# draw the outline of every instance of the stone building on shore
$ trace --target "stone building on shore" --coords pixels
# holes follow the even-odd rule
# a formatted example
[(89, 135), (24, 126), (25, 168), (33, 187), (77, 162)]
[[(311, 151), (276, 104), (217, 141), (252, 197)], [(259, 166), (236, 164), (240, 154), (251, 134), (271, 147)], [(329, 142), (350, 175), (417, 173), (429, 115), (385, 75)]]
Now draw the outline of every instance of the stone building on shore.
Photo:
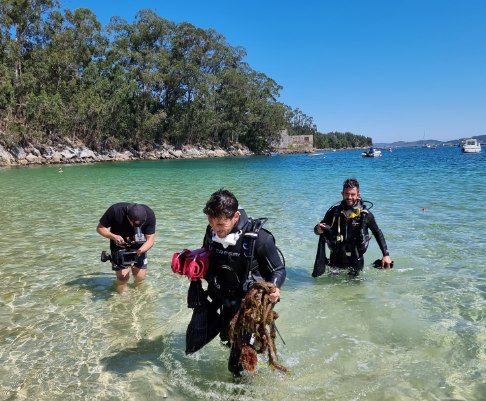
[(279, 143), (275, 146), (279, 151), (284, 152), (310, 152), (314, 149), (313, 140), (313, 135), (289, 135), (287, 128), (281, 131)]

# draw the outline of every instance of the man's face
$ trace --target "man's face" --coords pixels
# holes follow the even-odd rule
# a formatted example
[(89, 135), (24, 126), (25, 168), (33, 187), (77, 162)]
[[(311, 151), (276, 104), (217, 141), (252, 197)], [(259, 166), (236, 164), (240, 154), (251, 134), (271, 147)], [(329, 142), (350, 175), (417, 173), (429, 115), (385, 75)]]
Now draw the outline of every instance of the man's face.
[(237, 211), (231, 218), (224, 217), (226, 216), (214, 217), (208, 216), (208, 221), (210, 226), (214, 232), (219, 238), (223, 238), (227, 236), (231, 232), (233, 228), (238, 222), (240, 216), (240, 212)]
[(350, 207), (355, 205), (359, 198), (360, 194), (358, 189), (354, 187), (355, 188), (345, 188), (343, 192), (342, 193), (343, 199), (346, 203), (346, 205)]

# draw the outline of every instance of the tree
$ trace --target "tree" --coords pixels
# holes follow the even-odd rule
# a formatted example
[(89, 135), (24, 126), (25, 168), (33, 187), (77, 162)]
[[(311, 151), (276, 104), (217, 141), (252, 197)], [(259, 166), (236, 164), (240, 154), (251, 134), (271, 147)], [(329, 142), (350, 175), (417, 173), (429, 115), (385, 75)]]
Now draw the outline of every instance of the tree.
[[(212, 29), (202, 29), (188, 23), (175, 24), (148, 10), (140, 10), (132, 24), (116, 17), (112, 19), (106, 32), (91, 11), (85, 8), (60, 12), (55, 0), (0, 0), (0, 90), (0, 128), (9, 134), (9, 143), (23, 140), (56, 141), (69, 134), (97, 150), (109, 147), (130, 148), (149, 147), (167, 141), (179, 147), (187, 143), (228, 147), (241, 142), (256, 151), (266, 150), (284, 127), (291, 125), (296, 134), (315, 130), (312, 120), (298, 109), (294, 111), (277, 101), (281, 87), (269, 77), (252, 69), (244, 60), (246, 54), (243, 48), (230, 46), (223, 36)], [(7, 141), (5, 133), (0, 140)]]

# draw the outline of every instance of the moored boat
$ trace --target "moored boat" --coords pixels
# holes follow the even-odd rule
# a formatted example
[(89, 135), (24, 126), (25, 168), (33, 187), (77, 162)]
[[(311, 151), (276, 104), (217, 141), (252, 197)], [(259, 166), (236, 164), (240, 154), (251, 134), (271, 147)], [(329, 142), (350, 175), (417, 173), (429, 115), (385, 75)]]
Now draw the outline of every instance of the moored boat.
[(361, 154), (363, 158), (364, 157), (378, 157), (382, 156), (381, 151), (381, 150), (370, 147), (369, 149)]
[(477, 153), (481, 152), (481, 146), (478, 140), (473, 138), (469, 138), (471, 139), (465, 139), (461, 146), (462, 152), (467, 153)]

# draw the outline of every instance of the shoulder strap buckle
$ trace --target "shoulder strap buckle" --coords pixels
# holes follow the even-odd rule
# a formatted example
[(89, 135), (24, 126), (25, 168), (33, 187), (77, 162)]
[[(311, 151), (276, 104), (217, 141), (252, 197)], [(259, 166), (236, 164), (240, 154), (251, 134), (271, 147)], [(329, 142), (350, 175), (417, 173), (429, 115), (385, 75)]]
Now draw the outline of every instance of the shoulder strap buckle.
[(261, 218), (255, 219), (249, 218), (248, 228), (244, 235), (245, 240), (243, 244), (243, 251), (245, 256), (248, 260), (248, 270), (251, 271), (252, 264), (254, 255), (255, 243), (258, 237), (258, 234), (263, 225), (265, 224), (268, 219), (266, 218)]

